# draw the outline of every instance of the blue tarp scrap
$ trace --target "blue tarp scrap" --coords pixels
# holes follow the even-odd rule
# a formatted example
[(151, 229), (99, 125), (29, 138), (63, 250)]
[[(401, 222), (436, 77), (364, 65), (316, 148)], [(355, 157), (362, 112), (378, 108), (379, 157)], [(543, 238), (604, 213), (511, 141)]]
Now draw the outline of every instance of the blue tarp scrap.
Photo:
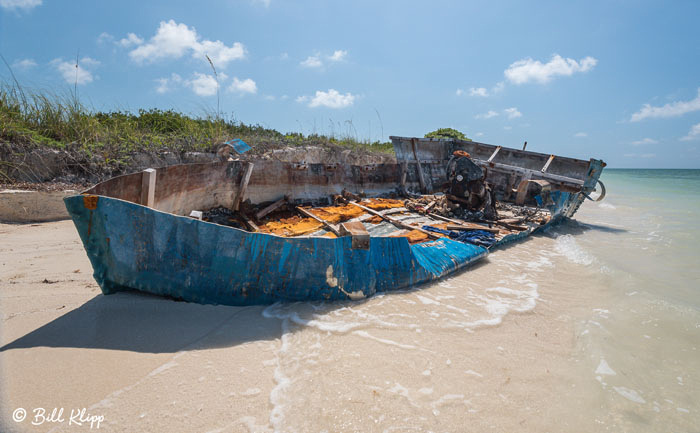
[(232, 147), (238, 154), (242, 154), (252, 149), (251, 148), (251, 147), (241, 139), (233, 139), (224, 143)]
[(446, 235), (451, 239), (461, 242), (466, 243), (483, 246), (488, 248), (497, 242), (496, 238), (492, 233), (481, 230), (453, 231), (446, 230), (427, 225), (421, 227), (425, 230)]

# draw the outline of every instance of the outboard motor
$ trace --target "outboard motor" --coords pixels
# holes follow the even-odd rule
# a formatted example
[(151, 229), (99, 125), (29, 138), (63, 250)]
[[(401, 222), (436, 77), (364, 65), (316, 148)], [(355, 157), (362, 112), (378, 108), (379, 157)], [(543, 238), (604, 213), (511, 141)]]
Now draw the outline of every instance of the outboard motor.
[(482, 219), (480, 212), (485, 220), (494, 220), (498, 217), (495, 206), (496, 202), (493, 192), (488, 184), (485, 180), (486, 174), (484, 169), (472, 161), (469, 154), (463, 151), (455, 151), (449, 161), (447, 168), (447, 176), (449, 184), (449, 194), (456, 197), (461, 207), (472, 213), (476, 213), (475, 218)]

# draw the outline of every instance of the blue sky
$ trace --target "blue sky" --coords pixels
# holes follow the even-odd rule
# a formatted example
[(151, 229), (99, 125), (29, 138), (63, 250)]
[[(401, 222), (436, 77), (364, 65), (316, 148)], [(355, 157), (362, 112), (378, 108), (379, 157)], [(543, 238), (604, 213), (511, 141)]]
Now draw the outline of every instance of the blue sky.
[[(0, 51), (23, 86), (62, 93), (73, 90), (76, 80), (75, 59), (79, 52), (78, 91), (81, 99), (97, 110), (134, 110), (156, 107), (199, 115), (217, 110), (217, 84), (206, 56), (211, 58), (218, 72), (221, 110), (227, 117), (288, 132), (351, 135), (361, 140), (388, 140), (389, 135), (420, 136), (439, 127), (455, 127), (476, 141), (518, 147), (526, 140), (530, 150), (582, 158), (603, 158), (611, 167), (700, 168), (700, 1), (471, 2), (231, 0), (203, 1), (104, 1), (0, 0)], [(2, 80), (9, 81), (9, 70), (0, 64)]]

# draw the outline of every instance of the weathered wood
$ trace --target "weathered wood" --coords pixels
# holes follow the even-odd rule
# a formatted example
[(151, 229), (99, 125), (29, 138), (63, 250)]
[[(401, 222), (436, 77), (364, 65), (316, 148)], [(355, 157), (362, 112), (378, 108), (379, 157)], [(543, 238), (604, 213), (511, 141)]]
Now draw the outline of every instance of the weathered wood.
[(255, 214), (255, 219), (259, 221), (264, 217), (282, 206), (287, 203), (288, 197), (285, 195), (280, 199), (269, 205)]
[(520, 225), (509, 223), (502, 221), (494, 221), (493, 224), (501, 226), (512, 230), (521, 231), (528, 230), (529, 228), (528, 226)]
[(411, 230), (417, 230), (425, 234), (429, 237), (434, 239), (441, 238), (434, 233), (424, 230), (421, 228), (415, 227), (395, 219), (387, 216), (377, 211), (354, 202), (349, 203), (358, 207), (369, 213), (380, 217), (390, 223), (400, 228)]
[(541, 170), (542, 173), (545, 173), (553, 160), (554, 160), (555, 156), (555, 155), (551, 154), (547, 161)]
[(477, 226), (479, 225), (448, 224), (447, 226), (447, 230), (469, 231), (478, 230), (486, 231), (490, 233), (497, 233), (501, 231), (499, 229)]
[(236, 197), (233, 203), (233, 210), (238, 211), (240, 203), (243, 201), (252, 172), (254, 167), (254, 163), (248, 163), (246, 167), (246, 171), (244, 173), (240, 183)]
[(465, 227), (472, 230), (482, 230), (493, 233), (498, 233), (499, 231), (498, 229), (489, 227), (474, 223), (452, 219), (439, 215), (431, 213), (426, 214), (432, 218), (440, 220)]
[(495, 150), (488, 159), (487, 162), (492, 162), (501, 149), (503, 147), (501, 146), (497, 146)]
[(296, 209), (303, 214), (321, 223), (322, 224), (337, 236), (340, 236), (340, 233), (337, 227), (328, 222), (312, 213), (306, 209), (305, 209), (297, 205)]
[(416, 165), (418, 171), (419, 181), (422, 193), (427, 193), (426, 184), (422, 167), (421, 163), (417, 155), (416, 146), (416, 142), (415, 138), (411, 140), (413, 153)]
[(260, 230), (258, 226), (249, 218), (244, 214), (242, 212), (240, 215), (243, 220), (248, 227), (252, 232), (257, 232)]
[(140, 204), (152, 208), (154, 205), (155, 197), (156, 175), (156, 170), (151, 168), (147, 168), (142, 173), (141, 196)]
[(351, 245), (352, 249), (369, 249), (370, 245), (370, 236), (364, 225), (358, 221), (353, 222), (347, 222), (340, 224), (339, 231), (341, 236), (351, 236), (352, 238)]
[(435, 206), (436, 202), (437, 201), (432, 201), (424, 208), (425, 212), (429, 212), (431, 208)]
[(531, 174), (527, 172), (520, 182), (517, 189), (517, 193), (515, 201), (515, 205), (523, 205), (527, 196), (527, 192)]

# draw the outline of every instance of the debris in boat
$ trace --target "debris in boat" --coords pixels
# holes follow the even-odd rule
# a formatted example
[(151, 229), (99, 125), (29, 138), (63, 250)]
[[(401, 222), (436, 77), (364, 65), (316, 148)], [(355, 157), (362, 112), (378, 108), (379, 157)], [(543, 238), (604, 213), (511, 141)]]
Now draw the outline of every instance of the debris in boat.
[(204, 212), (203, 211), (202, 220), (210, 222), (221, 225), (229, 226), (242, 229), (245, 229), (245, 225), (239, 220), (234, 212), (226, 207), (221, 206), (209, 210)]
[(488, 248), (489, 247), (497, 242), (496, 238), (493, 234), (483, 230), (473, 230), (458, 232), (459, 231), (446, 230), (427, 225), (423, 225), (422, 229), (430, 232), (439, 233), (447, 236), (451, 239), (456, 240), (460, 242), (473, 244), (483, 246)]
[(449, 183), (448, 193), (449, 192), (448, 200), (459, 202), (468, 212), (483, 212), (485, 219), (496, 219), (497, 215), (495, 194), (490, 186), (485, 180), (486, 176), (483, 168), (475, 163), (469, 156), (469, 154), (463, 151), (455, 151), (447, 164), (447, 179)]
[(193, 210), (192, 212), (191, 210), (189, 217), (192, 218), (200, 220), (202, 220), (203, 216), (203, 212), (201, 211)]
[(340, 225), (339, 230), (340, 236), (351, 236), (352, 240), (351, 244), (353, 249), (369, 249), (370, 243), (370, 235), (362, 223), (358, 221), (353, 222), (347, 222)]
[(427, 233), (416, 229), (413, 230), (405, 230), (391, 235), (390, 237), (403, 237), (407, 238), (408, 242), (411, 244), (415, 244), (424, 242), (430, 239)]
[(268, 206), (264, 208), (255, 214), (255, 218), (258, 222), (265, 216), (276, 210), (277, 210), (288, 203), (288, 196), (285, 195), (280, 199), (274, 202)]
[(339, 230), (329, 222), (317, 216), (312, 212), (297, 205), (296, 209), (303, 214), (319, 222), (329, 230), (337, 236), (341, 235), (340, 234)]

